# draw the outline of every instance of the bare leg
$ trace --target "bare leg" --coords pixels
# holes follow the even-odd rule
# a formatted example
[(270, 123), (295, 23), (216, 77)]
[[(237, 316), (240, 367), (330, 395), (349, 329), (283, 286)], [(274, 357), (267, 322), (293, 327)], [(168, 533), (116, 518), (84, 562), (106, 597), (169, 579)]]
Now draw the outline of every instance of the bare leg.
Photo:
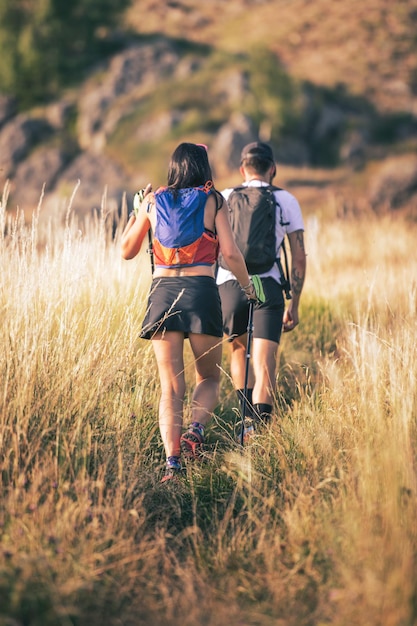
[[(246, 360), (247, 342), (247, 333), (236, 338), (229, 344), (231, 357), (230, 367), (232, 380), (236, 389), (243, 389), (245, 381)], [(254, 376), (252, 364), (250, 364), (249, 369), (248, 387), (253, 389), (254, 383)]]
[(198, 422), (204, 426), (208, 423), (214, 410), (218, 403), (220, 376), (220, 369), (222, 353), (222, 342), (221, 338), (193, 333), (189, 337), (191, 346), (195, 360), (196, 384), (192, 399), (192, 421)]
[(276, 382), (276, 365), (278, 348), (279, 344), (270, 340), (257, 338), (253, 340), (253, 347), (252, 351), (253, 359), (253, 365), (256, 376), (253, 392), (253, 400), (254, 404), (262, 403), (264, 404), (273, 405)]
[(185, 392), (185, 383), (183, 353), (184, 335), (180, 332), (167, 332), (158, 334), (152, 341), (157, 363), (161, 387), (161, 394), (159, 408), (159, 428), (167, 457), (180, 455), (180, 440), (183, 418), (183, 404)]

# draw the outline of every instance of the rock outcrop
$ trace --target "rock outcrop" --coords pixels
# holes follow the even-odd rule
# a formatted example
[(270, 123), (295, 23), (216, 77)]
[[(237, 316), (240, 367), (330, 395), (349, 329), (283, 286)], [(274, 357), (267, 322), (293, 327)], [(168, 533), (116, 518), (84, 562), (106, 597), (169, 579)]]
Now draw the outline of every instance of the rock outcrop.
[[(73, 210), (82, 215), (101, 207), (104, 193), (107, 211), (119, 212), (125, 193), (129, 199), (137, 182), (119, 153), (111, 147), (112, 138), (123, 122), (147, 104), (149, 111), (139, 116), (130, 137), (141, 155), (148, 154), (147, 148), (173, 142), (176, 136), (182, 141), (179, 128), (193, 137), (202, 132), (210, 149), (210, 159), (216, 179), (237, 176), (242, 146), (259, 138), (273, 143), (277, 161), (297, 167), (318, 166), (317, 153), (326, 154), (329, 166), (339, 162), (355, 170), (365, 167), (372, 136), (373, 108), (336, 88), (333, 99), (326, 92), (307, 83), (299, 92), (297, 124), (292, 117), (278, 139), (273, 136), (270, 122), (253, 122), (244, 103), (254, 103), (246, 71), (233, 67), (208, 76), (204, 53), (192, 52), (161, 36), (145, 43), (135, 42), (96, 69), (77, 91), (70, 91), (59, 101), (29, 113), (17, 113), (15, 99), (0, 95), (0, 189), (9, 178), (11, 191), (8, 208), (13, 210), (16, 206), (28, 212), (36, 208), (43, 189), (46, 214), (67, 203), (75, 187), (77, 191), (73, 200)], [(369, 188), (369, 199), (375, 210), (382, 206), (394, 209), (403, 205), (416, 193), (417, 163), (411, 159), (390, 160), (375, 177)], [(180, 99), (170, 99), (171, 89), (181, 89), (182, 81), (189, 81), (196, 96), (189, 110)], [(215, 122), (205, 123), (204, 114), (199, 115), (198, 108), (202, 101), (202, 86), (207, 85), (207, 97), (216, 113)], [(411, 114), (394, 127), (401, 140), (417, 132), (417, 122)], [(164, 100), (153, 107), (148, 104), (161, 86)], [(391, 131), (396, 120), (390, 119)]]

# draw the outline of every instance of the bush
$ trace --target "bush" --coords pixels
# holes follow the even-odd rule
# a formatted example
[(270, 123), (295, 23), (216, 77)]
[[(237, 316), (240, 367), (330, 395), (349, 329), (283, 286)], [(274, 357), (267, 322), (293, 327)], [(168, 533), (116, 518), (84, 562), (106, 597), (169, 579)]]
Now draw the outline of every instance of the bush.
[(75, 0), (70, 3), (63, 3), (59, 0), (34, 0), (30, 3), (19, 0), (0, 0), (0, 44), (2, 51), (0, 59), (0, 90), (17, 96), (22, 107), (46, 100), (75, 77), (78, 72), (108, 50), (109, 46), (108, 30), (117, 24), (117, 19), (129, 5), (131, 0), (121, 0), (115, 3), (110, 0)]

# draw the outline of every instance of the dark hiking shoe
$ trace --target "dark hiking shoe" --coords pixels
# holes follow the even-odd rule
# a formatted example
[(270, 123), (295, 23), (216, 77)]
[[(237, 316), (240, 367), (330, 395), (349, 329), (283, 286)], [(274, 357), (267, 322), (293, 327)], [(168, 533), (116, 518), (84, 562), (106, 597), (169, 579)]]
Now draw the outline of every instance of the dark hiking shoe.
[(260, 426), (268, 426), (271, 422), (272, 417), (270, 413), (267, 413), (265, 412), (258, 415), (257, 416), (257, 422), (259, 425)]

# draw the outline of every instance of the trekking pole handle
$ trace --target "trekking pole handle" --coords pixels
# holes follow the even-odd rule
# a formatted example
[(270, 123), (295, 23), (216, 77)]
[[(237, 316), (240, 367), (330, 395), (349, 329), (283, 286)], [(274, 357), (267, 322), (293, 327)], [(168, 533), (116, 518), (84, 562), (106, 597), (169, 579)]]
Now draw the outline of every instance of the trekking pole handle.
[(249, 301), (253, 301), (256, 303), (261, 304), (265, 302), (265, 294), (264, 292), (261, 278), (255, 274), (250, 277), (250, 281), (248, 285), (242, 288), (245, 294)]

